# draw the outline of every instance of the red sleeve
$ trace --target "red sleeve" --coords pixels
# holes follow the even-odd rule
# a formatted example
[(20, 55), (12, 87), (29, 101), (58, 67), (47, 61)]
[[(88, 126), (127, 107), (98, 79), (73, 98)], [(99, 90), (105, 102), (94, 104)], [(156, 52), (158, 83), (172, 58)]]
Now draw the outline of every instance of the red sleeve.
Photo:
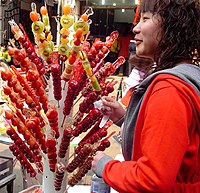
[(146, 105), (144, 113), (144, 123), (142, 129), (141, 138), (140, 140), (142, 155), (137, 161), (124, 161), (126, 162), (111, 161), (105, 166), (103, 177), (106, 182), (112, 187), (121, 193), (124, 192), (130, 193), (131, 192), (137, 193), (146, 192), (144, 193), (153, 192), (160, 192), (164, 193), (170, 191), (174, 183), (189, 142), (188, 132), (188, 128), (192, 118), (192, 111), (190, 106), (185, 97), (167, 82), (165, 81), (160, 81), (153, 89), (150, 97)]

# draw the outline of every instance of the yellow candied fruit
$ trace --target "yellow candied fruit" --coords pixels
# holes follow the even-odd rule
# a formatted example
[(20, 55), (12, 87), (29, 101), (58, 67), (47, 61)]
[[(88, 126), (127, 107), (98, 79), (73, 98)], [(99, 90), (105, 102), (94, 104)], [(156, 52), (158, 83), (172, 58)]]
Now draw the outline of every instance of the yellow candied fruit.
[(39, 14), (35, 11), (31, 11), (30, 14), (30, 18), (32, 22), (38, 21), (39, 17)]
[(81, 19), (85, 22), (89, 21), (88, 20), (88, 15), (84, 13), (85, 14), (81, 15)]
[(42, 41), (44, 42), (40, 42), (38, 46), (41, 48), (45, 48), (48, 44), (48, 42), (46, 41)]
[(83, 41), (84, 40), (84, 36), (83, 35), (80, 39), (80, 41)]
[(50, 33), (47, 35), (47, 41), (52, 41), (53, 37)]
[(43, 33), (39, 34), (38, 33), (35, 37), (35, 38), (37, 41), (42, 40), (46, 39), (45, 38), (45, 34)]
[(48, 15), (48, 12), (46, 7), (44, 6), (43, 5), (40, 9), (40, 13), (43, 15)]
[(75, 33), (76, 33), (76, 38), (80, 39), (83, 35), (83, 29), (82, 28), (78, 28)]
[(70, 14), (71, 10), (71, 9), (70, 5), (64, 5), (63, 10), (63, 12), (65, 15)]
[(72, 47), (73, 44), (73, 39), (69, 41), (69, 43)]
[(68, 37), (69, 33), (69, 30), (67, 28), (63, 28), (60, 30), (60, 34), (65, 35), (67, 35)]
[(49, 26), (45, 26), (45, 28), (46, 32), (50, 32), (51, 27)]
[(92, 82), (93, 82), (97, 81), (95, 76), (93, 75), (94, 76), (90, 76), (91, 83)]
[(61, 38), (61, 43), (67, 44), (69, 41), (69, 39), (67, 38)]
[(88, 76), (92, 77), (93, 73), (91, 68), (85, 68), (85, 70)]

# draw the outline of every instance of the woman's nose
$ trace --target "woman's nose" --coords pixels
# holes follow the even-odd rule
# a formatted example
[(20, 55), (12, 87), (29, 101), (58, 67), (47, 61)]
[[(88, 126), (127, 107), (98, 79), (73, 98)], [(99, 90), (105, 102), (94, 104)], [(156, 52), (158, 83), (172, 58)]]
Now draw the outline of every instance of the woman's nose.
[(132, 30), (134, 34), (138, 34), (140, 31), (141, 30), (140, 25), (138, 22), (133, 29), (134, 30)]

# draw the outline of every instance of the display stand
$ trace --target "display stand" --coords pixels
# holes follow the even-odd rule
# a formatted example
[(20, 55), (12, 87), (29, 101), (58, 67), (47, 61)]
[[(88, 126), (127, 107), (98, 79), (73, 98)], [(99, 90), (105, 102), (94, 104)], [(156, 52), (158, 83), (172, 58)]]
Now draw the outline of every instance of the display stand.
[[(40, 190), (44, 193), (68, 193), (67, 184), (71, 187), (70, 192), (73, 188), (91, 168), (92, 159), (97, 151), (103, 151), (110, 146), (109, 138), (114, 134), (107, 135), (107, 130), (113, 122), (106, 119), (102, 125), (103, 115), (101, 108), (95, 106), (94, 102), (114, 91), (115, 81), (106, 82), (106, 78), (110, 76), (121, 65), (125, 62), (124, 58), (120, 57), (113, 63), (104, 64), (104, 59), (107, 55), (111, 46), (119, 35), (117, 31), (112, 32), (110, 36), (106, 37), (106, 43), (98, 39), (91, 45), (87, 40), (89, 33), (89, 26), (91, 22), (88, 17), (93, 14), (92, 8), (88, 8), (78, 21), (74, 23), (73, 15), (70, 14), (71, 9), (69, 5), (65, 7), (64, 17), (61, 17), (61, 23), (63, 27), (62, 36), (62, 45), (55, 54), (51, 47), (53, 44), (49, 30), (50, 26), (46, 26), (46, 31), (41, 33), (39, 29), (41, 22), (36, 11), (36, 5), (32, 3), (32, 10), (31, 14), (33, 23), (32, 29), (40, 47), (39, 51), (44, 58), (44, 64), (51, 79), (47, 80), (44, 75), (45, 71), (39, 57), (37, 58), (31, 43), (22, 27), (17, 25), (14, 21), (10, 21), (11, 31), (15, 34), (15, 38), (19, 41), (23, 49), (9, 48), (13, 52), (13, 56), (19, 63), (26, 75), (25, 79), (22, 77), (14, 66), (2, 73), (3, 80), (7, 81), (8, 85), (4, 90), (5, 94), (9, 95), (11, 102), (15, 103), (14, 113), (12, 110), (6, 115), (6, 119), (11, 120), (13, 125), (16, 125), (19, 133), (22, 133), (29, 147), (26, 146), (12, 127), (7, 133), (14, 142), (19, 141), (19, 143), (13, 143), (10, 149), (18, 158), (22, 165), (26, 163), (27, 172), (29, 172), (30, 176), (37, 179), (37, 173), (26, 157), (35, 159), (36, 168), (42, 176), (42, 184)], [(69, 150), (71, 142), (83, 132), (87, 132), (80, 146), (76, 150), (74, 158), (69, 164)], [(74, 118), (74, 123), (71, 122), (73, 106), (76, 98), (84, 87), (87, 90), (82, 94), (84, 102)], [(41, 14), (46, 25), (47, 14), (43, 6)], [(70, 28), (73, 24), (72, 41), (66, 34), (70, 32)], [(24, 110), (23, 101), (30, 107)], [(89, 59), (89, 55), (93, 57), (91, 66)], [(40, 37), (48, 32), (46, 39)], [(66, 45), (67, 40), (71, 43), (68, 48)], [(30, 156), (26, 156), (29, 149), (30, 151)], [(16, 75), (16, 83), (12, 81)], [(40, 106), (39, 101), (43, 108), (35, 108)], [(23, 144), (25, 148), (18, 148)], [(19, 95), (23, 100), (18, 100)], [(63, 164), (63, 167), (55, 167)], [(24, 88), (26, 93), (21, 92)], [(20, 111), (16, 111), (19, 107)], [(40, 126), (40, 118), (42, 119)]]
[[(67, 176), (65, 175), (60, 191), (55, 191), (54, 184), (54, 173), (50, 171), (49, 166), (48, 159), (46, 154), (44, 154), (44, 162), (43, 160), (44, 166), (42, 187), (43, 193), (68, 193), (66, 192), (67, 184)], [(62, 98), (59, 102), (60, 103), (54, 104), (57, 106), (58, 118), (59, 125), (60, 131), (60, 136), (64, 135), (63, 134), (62, 129), (63, 129), (61, 123), (62, 125), (62, 120), (64, 119), (63, 112), (62, 112), (64, 104), (64, 100), (66, 96), (67, 92), (67, 83), (66, 86), (64, 81), (62, 81)], [(58, 101), (55, 101), (53, 94), (52, 78), (51, 76), (49, 82), (48, 86), (49, 86), (48, 98), (50, 102), (52, 101), (56, 102)], [(60, 159), (60, 162), (66, 165), (69, 155), (68, 153), (64, 159)], [(58, 140), (58, 142), (57, 147), (60, 143), (61, 136)]]

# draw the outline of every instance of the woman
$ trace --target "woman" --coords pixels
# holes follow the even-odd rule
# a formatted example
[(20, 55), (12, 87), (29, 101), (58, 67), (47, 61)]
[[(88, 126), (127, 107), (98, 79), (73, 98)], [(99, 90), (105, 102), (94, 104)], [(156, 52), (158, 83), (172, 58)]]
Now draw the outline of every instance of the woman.
[(125, 59), (126, 60), (124, 64), (117, 69), (116, 73), (118, 72), (119, 75), (123, 75), (127, 76), (128, 74), (127, 75), (128, 69), (127, 71), (128, 67), (128, 63), (127, 60), (128, 62), (129, 52), (129, 46), (130, 42), (133, 38), (134, 37), (131, 31), (131, 27), (130, 24), (127, 24), (123, 29), (123, 31), (121, 35), (119, 37), (118, 43), (118, 47), (119, 51), (118, 56), (123, 56)]
[(99, 176), (102, 176), (105, 182), (120, 193), (200, 193), (200, 79), (199, 58), (193, 55), (194, 51), (200, 53), (200, 4), (199, 0), (142, 0), (140, 10), (140, 20), (133, 30), (135, 34), (136, 48), (136, 53), (138, 56), (153, 59), (156, 65), (153, 73), (143, 80), (139, 87), (133, 94), (126, 113), (124, 109), (115, 101), (108, 97), (103, 98), (103, 102), (106, 107), (111, 107), (111, 111), (105, 111), (105, 113), (110, 114), (110, 118), (119, 124), (124, 122), (122, 148), (125, 161), (121, 162), (114, 160), (104, 154), (100, 153), (96, 155), (92, 164), (93, 171)]
[(153, 63), (151, 59), (140, 57), (139, 58), (136, 54), (132, 54), (129, 59), (128, 61), (131, 66), (132, 66), (132, 70), (128, 77), (124, 80), (125, 86), (124, 96), (122, 97), (120, 101), (123, 105), (127, 107), (128, 105), (132, 94), (139, 84), (148, 74), (150, 70), (149, 68), (152, 67)]

